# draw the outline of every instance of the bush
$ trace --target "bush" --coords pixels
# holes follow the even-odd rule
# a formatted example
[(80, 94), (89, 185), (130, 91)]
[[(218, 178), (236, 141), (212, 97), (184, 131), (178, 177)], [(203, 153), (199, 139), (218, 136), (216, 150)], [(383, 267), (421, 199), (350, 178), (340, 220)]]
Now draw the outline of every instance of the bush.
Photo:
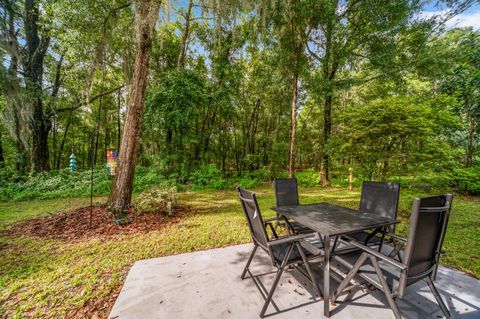
[(297, 180), (299, 186), (307, 187), (316, 186), (320, 184), (320, 176), (319, 172), (312, 168), (313, 169), (308, 169), (301, 172), (299, 172), (294, 176), (298, 179)]
[(480, 167), (472, 167), (468, 168), (458, 169), (453, 172), (454, 176), (453, 177), (454, 182), (459, 191), (469, 193), (475, 195), (480, 195)]
[(177, 187), (163, 188), (156, 187), (141, 193), (134, 199), (134, 206), (140, 213), (155, 212), (166, 213), (170, 216), (174, 214), (174, 211), (177, 206)]
[[(6, 170), (0, 170), (0, 176), (2, 183), (0, 187), (0, 201), (15, 200), (42, 199), (50, 198), (69, 197), (90, 196), (91, 170), (79, 171), (73, 174), (67, 169), (62, 170), (54, 170), (30, 176), (17, 176), (13, 173), (9, 174)], [(134, 192), (139, 193), (153, 186), (162, 187), (170, 187), (177, 186), (176, 182), (166, 178), (155, 169), (149, 169), (139, 166), (136, 170), (134, 185)], [(93, 192), (95, 196), (104, 195), (109, 195), (111, 188), (112, 178), (106, 168), (96, 168), (93, 172)]]
[(219, 169), (213, 164), (209, 164), (203, 166), (192, 172), (189, 178), (190, 186), (192, 190), (213, 189), (226, 189), (230, 187), (228, 181), (223, 178), (221, 173)]

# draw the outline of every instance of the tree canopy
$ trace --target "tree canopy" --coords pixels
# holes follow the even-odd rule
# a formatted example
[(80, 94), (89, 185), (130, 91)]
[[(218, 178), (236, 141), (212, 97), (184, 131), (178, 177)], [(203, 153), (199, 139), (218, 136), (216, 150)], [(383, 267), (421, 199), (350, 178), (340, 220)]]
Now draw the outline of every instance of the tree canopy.
[[(151, 167), (183, 183), (199, 171), (212, 166), (223, 176), (239, 176), (262, 170), (268, 176), (308, 169), (318, 172), (324, 186), (329, 185), (331, 177), (351, 166), (367, 179), (386, 179), (397, 176), (475, 168), (479, 166), (480, 72), (480, 33), (472, 28), (446, 28), (446, 20), (475, 5), (475, 1), (439, 1), (449, 10), (447, 15), (426, 18), (423, 1), (397, 0), (378, 1), (302, 0), (274, 1), (244, 1), (190, 0), (185, 3), (153, 1), (151, 5), (160, 5), (153, 26), (148, 82), (144, 96), (145, 116), (139, 122), (138, 165)], [(21, 174), (67, 168), (69, 154), (76, 153), (79, 169), (104, 165), (106, 148), (120, 148), (129, 105), (137, 105), (132, 101), (139, 39), (135, 32), (137, 8), (129, 1), (86, 1), (2, 0), (0, 33), (0, 105), (2, 116), (0, 127), (0, 169)]]

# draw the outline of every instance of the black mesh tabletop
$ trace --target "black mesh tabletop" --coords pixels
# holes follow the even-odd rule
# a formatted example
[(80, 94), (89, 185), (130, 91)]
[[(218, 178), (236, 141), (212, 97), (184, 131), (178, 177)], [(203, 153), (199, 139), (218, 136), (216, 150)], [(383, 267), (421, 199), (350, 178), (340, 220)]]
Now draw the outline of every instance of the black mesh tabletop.
[(328, 235), (333, 236), (351, 233), (369, 229), (373, 229), (398, 223), (400, 222), (396, 219), (385, 217), (379, 215), (360, 212), (356, 210), (336, 205), (325, 203), (291, 206), (276, 207), (271, 208), (283, 216), (290, 218), (303, 225), (323, 235)]

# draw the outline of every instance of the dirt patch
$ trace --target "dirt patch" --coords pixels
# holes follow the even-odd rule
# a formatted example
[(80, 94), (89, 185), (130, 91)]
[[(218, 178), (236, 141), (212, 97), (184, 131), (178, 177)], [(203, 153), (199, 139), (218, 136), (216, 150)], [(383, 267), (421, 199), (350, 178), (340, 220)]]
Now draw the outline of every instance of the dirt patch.
[(93, 206), (91, 228), (90, 225), (90, 206), (63, 213), (58, 213), (48, 216), (31, 219), (14, 225), (4, 232), (9, 236), (29, 236), (58, 239), (69, 241), (76, 241), (88, 238), (97, 237), (107, 237), (125, 234), (132, 234), (145, 233), (163, 228), (179, 221), (182, 215), (193, 210), (187, 206), (181, 206), (175, 209), (175, 216), (168, 216), (158, 213), (132, 214), (133, 220), (129, 225), (116, 225), (113, 220), (113, 215), (103, 206)]
[(92, 299), (88, 301), (82, 308), (72, 311), (68, 314), (67, 318), (76, 319), (107, 319), (112, 308), (117, 298), (121, 291), (122, 285), (118, 285), (118, 287), (114, 288), (112, 292), (107, 296), (97, 299)]

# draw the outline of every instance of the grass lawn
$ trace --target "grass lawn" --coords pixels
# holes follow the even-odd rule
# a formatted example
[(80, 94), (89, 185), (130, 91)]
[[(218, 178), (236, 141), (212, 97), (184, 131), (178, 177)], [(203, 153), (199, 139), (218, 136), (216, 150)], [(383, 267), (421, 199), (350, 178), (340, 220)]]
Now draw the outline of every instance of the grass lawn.
[[(71, 243), (28, 237), (0, 237), (0, 317), (25, 318), (78, 317), (76, 310), (105, 298), (118, 290), (122, 283), (130, 266), (137, 260), (244, 243), (251, 241), (235, 191), (182, 192), (179, 196), (180, 203), (194, 207), (195, 211), (183, 216), (180, 222), (159, 230), (140, 235), (130, 236), (124, 235), (107, 238), (95, 238)], [(444, 246), (446, 251), (441, 260), (443, 264), (462, 270), (476, 277), (480, 278), (480, 247), (478, 243), (480, 227), (480, 198), (455, 196), (451, 218)], [(89, 204), (89, 198), (79, 198), (0, 203), (0, 230), (7, 228), (15, 222), (61, 210), (78, 208)], [(300, 188), (301, 203), (310, 203), (324, 201), (357, 208), (359, 200), (359, 190), (350, 191), (343, 189)], [(274, 203), (273, 190), (269, 187), (263, 187), (256, 190), (260, 206), (265, 217), (274, 216), (274, 212), (269, 209)], [(407, 220), (412, 199), (416, 196), (426, 195), (402, 190), (399, 212), (402, 219)], [(397, 228), (400, 233), (406, 234), (407, 226), (405, 221)], [(105, 198), (97, 198), (95, 202), (103, 202)]]

